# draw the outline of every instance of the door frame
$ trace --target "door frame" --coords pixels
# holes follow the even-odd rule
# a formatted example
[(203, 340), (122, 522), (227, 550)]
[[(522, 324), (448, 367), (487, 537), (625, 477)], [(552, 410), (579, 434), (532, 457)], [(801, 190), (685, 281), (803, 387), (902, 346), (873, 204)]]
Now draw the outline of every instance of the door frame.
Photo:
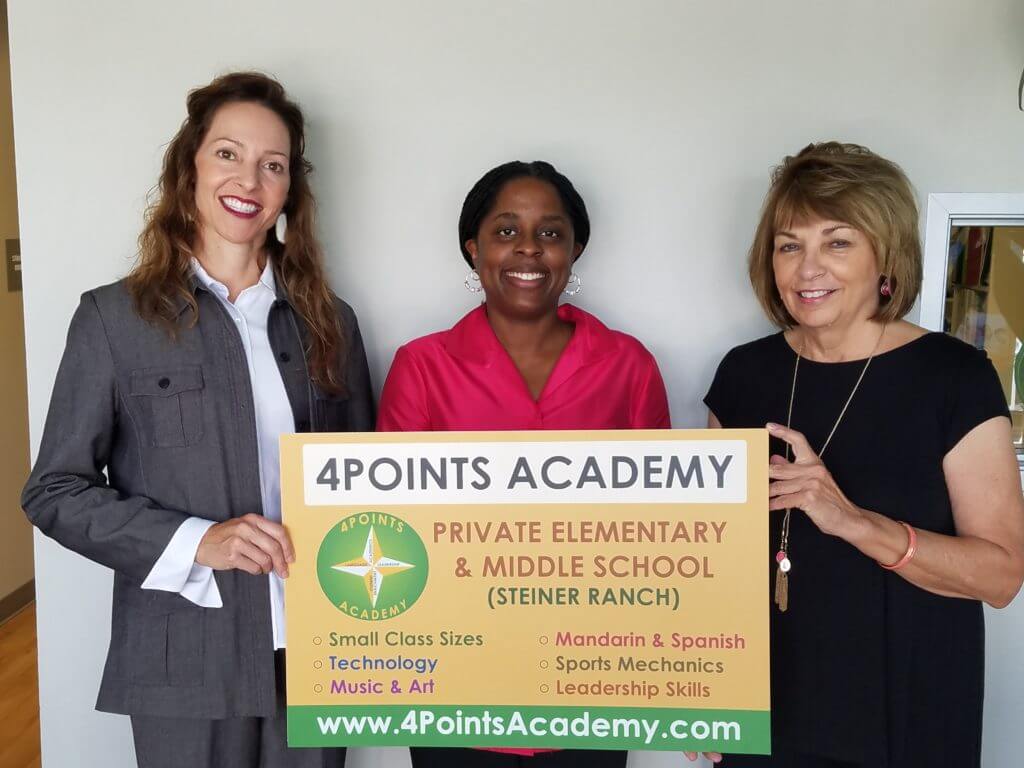
[(928, 195), (923, 262), (923, 280), (920, 304), (919, 324), (930, 330), (942, 331), (945, 311), (945, 297), (950, 235), (952, 225), (995, 226), (1024, 225), (1024, 192), (1018, 193), (933, 193)]

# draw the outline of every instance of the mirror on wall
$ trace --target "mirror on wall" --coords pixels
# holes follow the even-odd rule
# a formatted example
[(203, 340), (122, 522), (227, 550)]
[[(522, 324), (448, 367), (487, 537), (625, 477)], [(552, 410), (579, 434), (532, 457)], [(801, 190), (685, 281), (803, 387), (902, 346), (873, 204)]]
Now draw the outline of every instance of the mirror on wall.
[(948, 252), (943, 330), (979, 348), (985, 349), (997, 371), (1010, 409), (1014, 444), (1020, 457), (1024, 457), (1024, 340), (1024, 224), (984, 226), (970, 223), (958, 224), (955, 220), (951, 222)]

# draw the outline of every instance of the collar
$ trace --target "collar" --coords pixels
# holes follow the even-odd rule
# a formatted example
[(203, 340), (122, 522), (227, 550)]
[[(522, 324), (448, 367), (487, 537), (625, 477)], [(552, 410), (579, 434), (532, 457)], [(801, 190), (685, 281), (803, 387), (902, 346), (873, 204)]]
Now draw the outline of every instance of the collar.
[[(194, 256), (191, 260), (192, 274), (196, 277), (200, 285), (207, 290), (218, 294), (226, 298), (228, 294), (228, 287), (212, 277)], [(261, 274), (256, 285), (260, 285), (277, 295), (277, 287), (273, 269), (272, 260), (268, 257), (264, 269)]]
[[(189, 290), (194, 294), (199, 290), (205, 290), (219, 295), (226, 299), (228, 289), (221, 283), (215, 280), (202, 266), (196, 257), (191, 257), (188, 279)], [(258, 283), (275, 295), (276, 301), (288, 303), (288, 298), (283, 289), (277, 281), (271, 258), (268, 257), (265, 267), (259, 278)], [(177, 316), (181, 315), (190, 305), (184, 297), (178, 297), (177, 302)]]
[[(562, 356), (565, 361), (573, 369), (590, 364), (614, 352), (618, 346), (618, 340), (615, 334), (593, 315), (571, 304), (566, 303), (559, 306), (557, 311), (559, 319), (575, 324), (574, 333)], [(499, 355), (507, 357), (507, 353), (494, 333), (487, 318), (486, 304), (481, 304), (466, 315), (445, 334), (444, 345), (447, 352), (453, 356), (466, 361), (486, 366), (490, 366)]]

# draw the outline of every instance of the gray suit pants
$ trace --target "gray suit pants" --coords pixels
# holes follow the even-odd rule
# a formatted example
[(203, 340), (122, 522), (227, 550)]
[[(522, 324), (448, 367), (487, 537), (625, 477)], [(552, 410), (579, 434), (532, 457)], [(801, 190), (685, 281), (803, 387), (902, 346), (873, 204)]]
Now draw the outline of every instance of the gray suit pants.
[(286, 723), (283, 651), (275, 654), (277, 685), (277, 707), (273, 718), (241, 717), (213, 720), (209, 719), (132, 716), (131, 720), (138, 768), (289, 768), (344, 768), (346, 749), (288, 748), (286, 744)]

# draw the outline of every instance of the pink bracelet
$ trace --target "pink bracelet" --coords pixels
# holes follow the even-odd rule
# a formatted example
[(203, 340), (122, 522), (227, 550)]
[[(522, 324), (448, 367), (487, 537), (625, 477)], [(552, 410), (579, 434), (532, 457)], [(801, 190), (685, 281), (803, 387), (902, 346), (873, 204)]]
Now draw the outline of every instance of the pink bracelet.
[(915, 556), (917, 545), (917, 537), (915, 529), (906, 522), (900, 521), (900, 524), (906, 528), (908, 535), (908, 545), (905, 553), (897, 562), (891, 565), (887, 565), (879, 562), (879, 565), (886, 570), (898, 570), (907, 564)]

